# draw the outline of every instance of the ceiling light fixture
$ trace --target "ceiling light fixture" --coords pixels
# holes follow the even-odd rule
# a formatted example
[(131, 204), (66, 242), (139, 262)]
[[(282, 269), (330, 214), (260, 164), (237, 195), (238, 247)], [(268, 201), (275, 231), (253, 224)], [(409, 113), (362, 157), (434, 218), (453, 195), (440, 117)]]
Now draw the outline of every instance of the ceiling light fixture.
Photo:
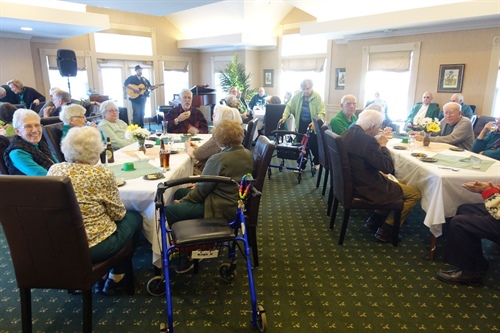
[(32, 31), (33, 29), (29, 27), (21, 27), (20, 29), (24, 31)]

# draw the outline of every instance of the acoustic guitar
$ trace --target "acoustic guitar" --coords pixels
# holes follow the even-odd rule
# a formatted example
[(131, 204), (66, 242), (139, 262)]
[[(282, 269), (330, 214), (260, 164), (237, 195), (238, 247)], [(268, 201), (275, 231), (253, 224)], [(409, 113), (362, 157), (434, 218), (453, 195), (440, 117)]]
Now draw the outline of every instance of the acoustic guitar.
[(159, 87), (164, 85), (163, 81), (162, 83), (154, 85), (147, 87), (143, 84), (136, 85), (132, 84), (129, 85), (133, 87), (133, 88), (138, 89), (139, 89), (139, 93), (136, 93), (132, 88), (128, 87), (126, 87), (126, 91), (129, 98), (134, 99), (143, 94), (147, 93), (146, 96), (148, 96), (150, 91), (153, 91)]

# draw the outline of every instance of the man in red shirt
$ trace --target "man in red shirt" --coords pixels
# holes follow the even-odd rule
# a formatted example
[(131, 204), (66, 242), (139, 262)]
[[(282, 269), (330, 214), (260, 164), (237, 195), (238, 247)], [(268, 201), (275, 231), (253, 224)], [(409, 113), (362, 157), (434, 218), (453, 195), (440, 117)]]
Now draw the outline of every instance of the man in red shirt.
[(181, 103), (166, 114), (165, 119), (168, 123), (167, 127), (169, 133), (175, 133), (206, 134), (208, 133), (208, 124), (202, 112), (198, 109), (192, 107), (192, 92), (188, 89), (183, 89), (181, 92)]

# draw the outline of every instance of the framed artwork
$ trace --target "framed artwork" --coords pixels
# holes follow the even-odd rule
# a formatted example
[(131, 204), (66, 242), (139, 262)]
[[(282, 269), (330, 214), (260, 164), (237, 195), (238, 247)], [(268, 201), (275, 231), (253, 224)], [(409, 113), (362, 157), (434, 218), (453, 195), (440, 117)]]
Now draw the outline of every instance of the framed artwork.
[(263, 72), (264, 82), (263, 86), (266, 87), (273, 87), (274, 79), (274, 70), (270, 69), (264, 69)]
[(449, 65), (440, 65), (438, 85), (437, 92), (461, 92), (462, 90), (463, 79), (465, 64), (453, 64)]
[(335, 89), (341, 90), (344, 89), (345, 85), (345, 79), (346, 69), (344, 68), (336, 68), (336, 80)]

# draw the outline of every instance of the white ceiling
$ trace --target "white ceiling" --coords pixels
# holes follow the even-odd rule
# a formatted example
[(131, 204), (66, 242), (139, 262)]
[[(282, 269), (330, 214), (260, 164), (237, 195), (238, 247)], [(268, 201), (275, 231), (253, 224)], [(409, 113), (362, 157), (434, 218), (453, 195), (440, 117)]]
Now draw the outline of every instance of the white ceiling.
[[(94, 6), (158, 16), (163, 16), (178, 28), (184, 36), (178, 43), (178, 47), (184, 49), (206, 49), (239, 47), (268, 48), (276, 45), (276, 36), (283, 27), (279, 24), (295, 7), (315, 18), (312, 22), (300, 25), (300, 33), (306, 35), (320, 35), (339, 42), (351, 39), (368, 38), (383, 36), (405, 35), (421, 32), (458, 30), (485, 27), (500, 27), (500, 0), (422, 0), (418, 1), (400, 0), (353, 0), (347, 1), (319, 0), (141, 0), (0, 0), (0, 36), (8, 37), (57, 40), (102, 30), (109, 29), (109, 17), (105, 15), (85, 12), (85, 5)], [(34, 30), (29, 32), (21, 32), (20, 26), (30, 26)], [(53, 8), (39, 7), (42, 3)]]

